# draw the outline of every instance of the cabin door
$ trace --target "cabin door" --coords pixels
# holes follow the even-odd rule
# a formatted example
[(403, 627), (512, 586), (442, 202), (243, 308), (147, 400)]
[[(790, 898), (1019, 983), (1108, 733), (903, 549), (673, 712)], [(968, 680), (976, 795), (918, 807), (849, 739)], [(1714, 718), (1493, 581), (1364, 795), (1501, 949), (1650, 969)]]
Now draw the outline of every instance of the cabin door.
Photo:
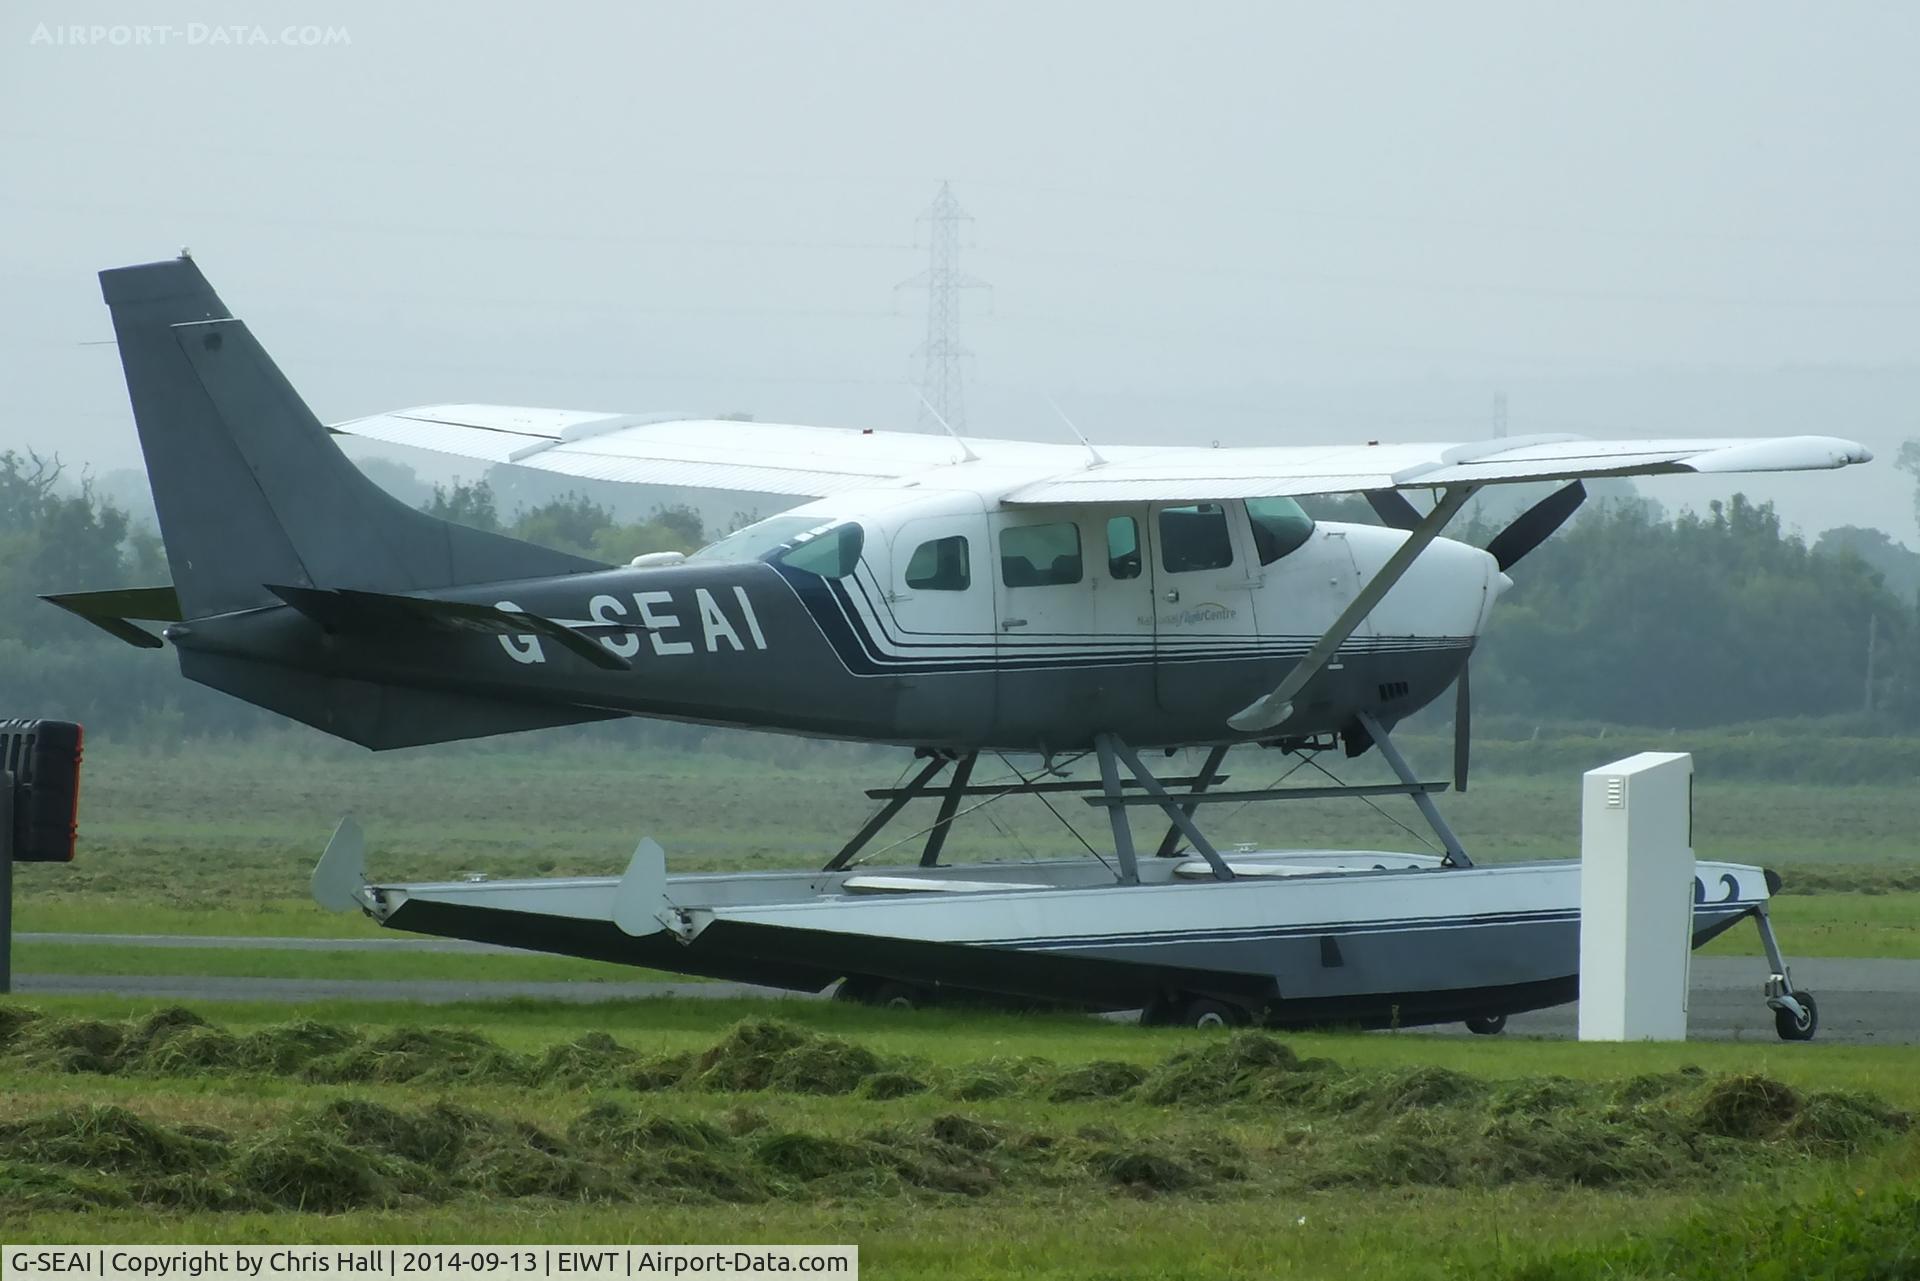
[(1157, 504), (1150, 508), (1155, 600), (1156, 685), (1159, 706), (1170, 713), (1223, 705), (1237, 697), (1261, 655), (1261, 639), (1255, 603), (1262, 581), (1261, 566), (1253, 547), (1243, 503), (1235, 502)]
[(890, 637), (903, 656), (952, 663), (973, 659), (973, 665), (990, 665), (994, 657), (997, 635), (991, 552), (986, 515), (982, 512), (912, 519), (899, 526), (891, 539), (887, 584), (881, 614)]
[(977, 743), (992, 727), (998, 678), (995, 666), (998, 631), (987, 519), (983, 511), (911, 519), (898, 526), (886, 548), (886, 567), (875, 575), (884, 588), (875, 606), (880, 635), (874, 639), (888, 651), (888, 669), (896, 679), (896, 713), (901, 731), (924, 735), (928, 742)]

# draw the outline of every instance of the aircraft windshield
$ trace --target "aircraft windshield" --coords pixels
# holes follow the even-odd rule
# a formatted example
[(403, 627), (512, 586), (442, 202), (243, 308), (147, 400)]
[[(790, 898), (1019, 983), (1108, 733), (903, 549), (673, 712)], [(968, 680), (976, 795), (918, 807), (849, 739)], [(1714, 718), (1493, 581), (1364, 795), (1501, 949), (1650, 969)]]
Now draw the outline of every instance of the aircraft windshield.
[(830, 579), (840, 578), (852, 573), (858, 563), (864, 542), (864, 534), (860, 524), (849, 522), (812, 534), (804, 535), (794, 544), (765, 558), (789, 567)]
[(1261, 564), (1270, 564), (1295, 550), (1306, 542), (1313, 532), (1314, 522), (1292, 498), (1279, 497), (1247, 500), (1246, 505), (1255, 545)]
[(831, 523), (815, 517), (789, 516), (783, 515), (769, 518), (740, 529), (697, 551), (688, 557), (688, 561), (721, 562), (741, 562), (765, 559), (771, 553), (794, 541), (799, 535), (824, 528)]

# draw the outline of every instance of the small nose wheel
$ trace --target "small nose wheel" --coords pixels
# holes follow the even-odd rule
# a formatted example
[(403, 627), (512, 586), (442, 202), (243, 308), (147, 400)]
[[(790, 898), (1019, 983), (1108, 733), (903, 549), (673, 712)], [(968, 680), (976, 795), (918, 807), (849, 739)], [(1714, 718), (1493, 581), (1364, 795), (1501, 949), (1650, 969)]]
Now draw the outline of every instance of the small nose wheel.
[(1503, 1032), (1507, 1023), (1507, 1014), (1476, 1016), (1464, 1020), (1464, 1025), (1470, 1033), (1483, 1036), (1497, 1035)]
[[(1775, 937), (1767, 905), (1763, 901), (1755, 910), (1755, 920), (1771, 970), (1765, 989), (1767, 1004), (1774, 1012), (1777, 1036), (1786, 1041), (1811, 1041), (1815, 1035), (1818, 1025), (1817, 1006), (1811, 994), (1793, 987), (1790, 973)], [(1769, 879), (1770, 889), (1775, 883)]]
[(1809, 1041), (1813, 1039), (1819, 1026), (1817, 1006), (1811, 992), (1800, 991), (1787, 994), (1769, 1001), (1774, 1009), (1776, 1030), (1780, 1039), (1787, 1041)]

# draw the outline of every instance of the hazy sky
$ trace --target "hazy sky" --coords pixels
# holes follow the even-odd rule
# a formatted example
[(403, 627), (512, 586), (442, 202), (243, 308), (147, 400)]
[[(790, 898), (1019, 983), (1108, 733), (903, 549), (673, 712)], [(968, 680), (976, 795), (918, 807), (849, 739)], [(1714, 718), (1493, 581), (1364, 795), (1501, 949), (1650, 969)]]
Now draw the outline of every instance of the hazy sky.
[[(1266, 442), (1484, 436), (1503, 390), (1513, 430), (1630, 434), (1822, 431), (1864, 439), (1883, 461), (1842, 475), (1744, 483), (1809, 530), (1864, 519), (1913, 542), (1912, 483), (1889, 465), (1899, 439), (1920, 434), (1920, 6), (1715, 4), (550, 4), (107, 4), (17, 0), (0, 19), (0, 289), (0, 447), (29, 442), (106, 469), (138, 457), (112, 346), (93, 272), (189, 247), (230, 305), (251, 324), (324, 420), (448, 399), (640, 410), (748, 411), (767, 419), (911, 427), (923, 296), (893, 287), (925, 265), (915, 219), (945, 178), (975, 218), (964, 266), (994, 286), (967, 298), (970, 431), (1061, 438), (1049, 393), (1097, 440)], [(1701, 503), (1731, 483), (1675, 480), (1645, 487), (1668, 504)]]

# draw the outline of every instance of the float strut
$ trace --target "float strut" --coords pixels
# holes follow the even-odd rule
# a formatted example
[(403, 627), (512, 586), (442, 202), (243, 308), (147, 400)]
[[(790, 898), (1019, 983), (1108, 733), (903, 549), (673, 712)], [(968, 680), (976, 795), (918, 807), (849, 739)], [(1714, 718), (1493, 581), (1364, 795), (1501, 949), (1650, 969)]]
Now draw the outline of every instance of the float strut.
[(890, 822), (909, 801), (923, 792), (927, 783), (949, 764), (947, 758), (935, 755), (912, 781), (877, 812), (821, 870), (828, 872), (842, 870), (855, 855), (881, 830)]
[(929, 833), (920, 861), (922, 867), (937, 867), (938, 860), (977, 758), (977, 751), (960, 758), (949, 784), (944, 792), (935, 824)]
[[(1205, 792), (1219, 778), (1219, 769), (1231, 747), (1228, 743), (1212, 747), (1192, 786), (1190, 795), (1197, 796)], [(1156, 852), (1156, 857), (1169, 858), (1178, 857), (1178, 847), (1181, 830), (1178, 824), (1171, 823)], [(1198, 805), (1189, 803), (1181, 806), (1181, 811), (1190, 821), (1193, 817)]]
[(1094, 740), (1105, 796), (1110, 803), (1107, 807), (1117, 856), (1121, 867), (1120, 881), (1125, 884), (1137, 884), (1139, 880), (1137, 863), (1130, 823), (1125, 805), (1119, 803), (1123, 795), (1116, 757), (1116, 740), (1110, 734), (1096, 734)]
[(1416, 805), (1441, 841), (1447, 852), (1443, 865), (1468, 869), (1473, 863), (1429, 794), (1421, 789), (1412, 770), (1391, 740), (1386, 730), (1370, 712), (1362, 711), (1357, 714), (1357, 719), (1380, 750), (1382, 755), (1401, 782), (1415, 789), (1411, 794)]
[(1216, 879), (1224, 881), (1233, 879), (1233, 873), (1212, 845), (1173, 798), (1144, 765), (1134, 751), (1116, 737), (1108, 736), (1112, 749), (1125, 762), (1139, 784), (1163, 809), (1176, 828), (1185, 834), (1209, 865)]

